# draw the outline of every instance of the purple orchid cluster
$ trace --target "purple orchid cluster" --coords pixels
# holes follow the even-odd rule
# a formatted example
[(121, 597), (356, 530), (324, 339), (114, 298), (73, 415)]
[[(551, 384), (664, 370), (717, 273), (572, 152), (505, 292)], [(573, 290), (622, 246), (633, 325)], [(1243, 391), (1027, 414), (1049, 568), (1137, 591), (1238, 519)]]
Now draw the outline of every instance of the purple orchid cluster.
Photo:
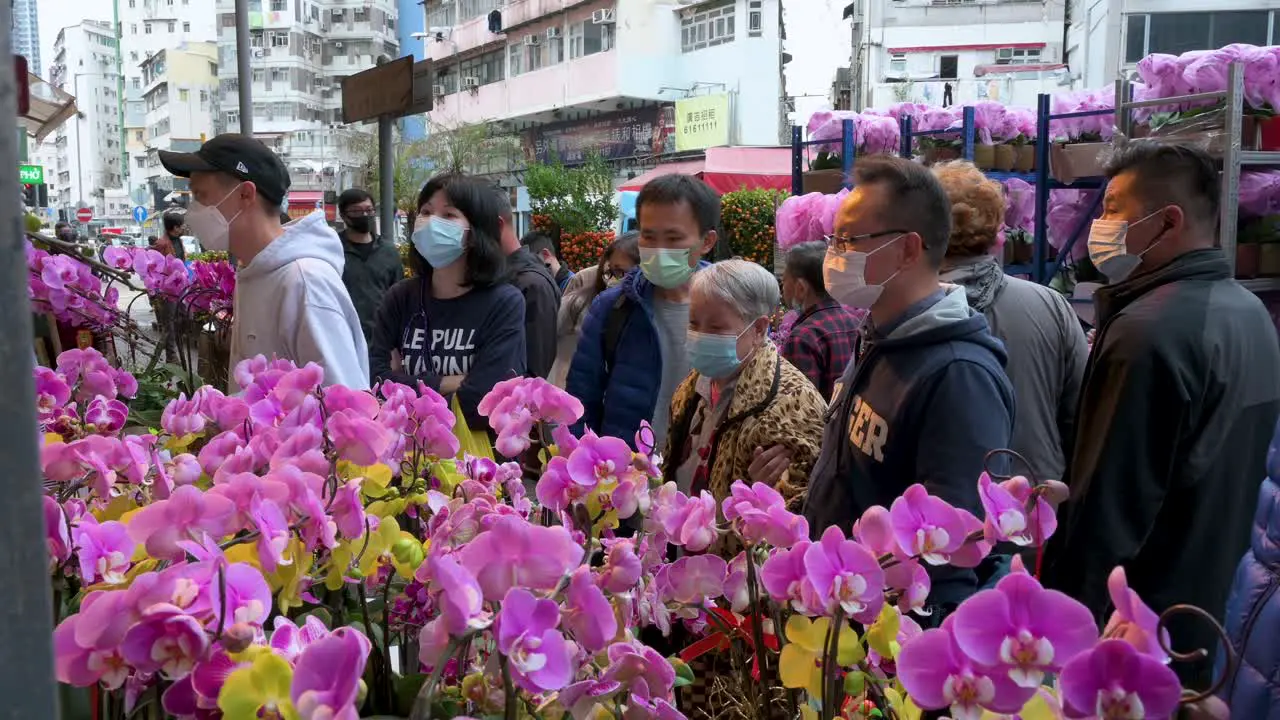
[(56, 370), (37, 365), (34, 371), (38, 423), (42, 432), (57, 434), (64, 437), (108, 439), (118, 434), (124, 427), (129, 412), (125, 402), (137, 395), (138, 383), (131, 374), (111, 367), (104, 356), (93, 348), (67, 350), (58, 357)]
[[(1105, 142), (1110, 140), (1115, 131), (1115, 119), (1113, 114), (1101, 114), (1091, 116), (1050, 120), (1050, 137), (1054, 142)], [(1081, 112), (1113, 110), (1115, 105), (1115, 92), (1111, 89), (1100, 89), (1067, 92), (1053, 95), (1051, 99), (1051, 115), (1059, 115)]]
[(1280, 171), (1267, 170), (1241, 172), (1239, 186), (1239, 214), (1242, 219), (1255, 219), (1268, 217), (1280, 214)]
[[(632, 441), (568, 430), (583, 413), (579, 402), (541, 379), (517, 379), (497, 385), (480, 406), (498, 440), (495, 457), (461, 455), (450, 405), (431, 389), (386, 383), (367, 393), (324, 384), (321, 368), (258, 357), (234, 369), (243, 393), (232, 398), (208, 387), (169, 403), (157, 430), (121, 436), (120, 422), (70, 421), (63, 409), (99, 398), (122, 404), (132, 392), (128, 379), (91, 352), (77, 352), (36, 373), (41, 392), (47, 543), (60, 616), (55, 635), (58, 680), (78, 687), (95, 686), (129, 712), (151, 693), (174, 718), (265, 717), (325, 720), (394, 713), (408, 701), (416, 717), (500, 716), (522, 706), (532, 718), (678, 719), (676, 689), (693, 681), (698, 657), (737, 646), (747, 702), (765, 709), (767, 693), (796, 691), (805, 711), (854, 719), (867, 707), (949, 709), (956, 718), (1021, 711), (1030, 702), (1050, 703), (1059, 717), (1169, 716), (1178, 701), (1179, 686), (1168, 667), (1159, 620), (1126, 585), (1120, 569), (1109, 586), (1118, 611), (1101, 638), (1084, 607), (1042, 586), (1019, 565), (994, 588), (969, 598), (940, 628), (925, 631), (911, 618), (929, 613), (930, 566), (975, 567), (1000, 543), (1040, 547), (1056, 530), (1055, 512), (1042, 487), (1021, 478), (977, 480), (983, 518), (912, 486), (888, 508), (872, 507), (846, 532), (833, 526), (812, 542), (808, 526), (769, 485), (736, 481), (725, 499), (667, 484), (647, 424)], [(646, 627), (692, 643), (669, 659), (638, 639)], [(524, 466), (500, 457), (532, 457), (543, 462), (532, 498), (526, 495)], [(393, 670), (392, 651), (416, 647), (406, 668)], [(1058, 674), (1058, 694), (1042, 686)]]
[(119, 317), (118, 303), (119, 293), (117, 288), (106, 286), (88, 265), (72, 255), (50, 253), (36, 247), (28, 240), (25, 244), (28, 272), (28, 293), (35, 311), (52, 313), (58, 321), (71, 325), (104, 328), (113, 325)]
[[(1215, 50), (1187, 52), (1179, 56), (1158, 53), (1149, 55), (1138, 63), (1137, 70), (1143, 84), (1138, 99), (1154, 99), (1201, 93), (1222, 92), (1227, 89), (1229, 65), (1237, 62), (1243, 65), (1245, 102), (1252, 109), (1264, 112), (1273, 112), (1280, 108), (1280, 47), (1261, 47), (1245, 44), (1232, 44)], [(1167, 107), (1160, 110), (1169, 111), (1177, 108)]]
[(779, 206), (775, 215), (775, 228), (778, 245), (784, 252), (804, 242), (819, 241), (833, 234), (836, 214), (841, 204), (849, 192), (846, 188), (835, 194), (825, 194), (817, 192), (787, 197)]
[(840, 153), (844, 120), (852, 120), (854, 124), (854, 144), (858, 155), (893, 154), (898, 151), (900, 134), (898, 119), (884, 112), (821, 111), (812, 114), (807, 126), (810, 141), (825, 141), (816, 147), (823, 152)]
[(184, 261), (149, 248), (123, 247), (112, 246), (104, 249), (104, 262), (109, 266), (120, 271), (137, 273), (149, 295), (170, 300), (181, 299), (194, 310), (216, 313), (232, 309), (235, 286), (235, 270), (228, 261), (194, 261), (189, 268)]

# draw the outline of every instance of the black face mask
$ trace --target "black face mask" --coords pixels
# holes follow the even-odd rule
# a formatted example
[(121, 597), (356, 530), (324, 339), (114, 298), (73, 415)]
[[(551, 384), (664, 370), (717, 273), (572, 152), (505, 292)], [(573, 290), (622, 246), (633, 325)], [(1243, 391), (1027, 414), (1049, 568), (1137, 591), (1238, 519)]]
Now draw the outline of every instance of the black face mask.
[(373, 225), (373, 218), (368, 216), (363, 216), (359, 217), (351, 217), (345, 218), (346, 225), (351, 230), (357, 233), (363, 234), (367, 234), (371, 232)]

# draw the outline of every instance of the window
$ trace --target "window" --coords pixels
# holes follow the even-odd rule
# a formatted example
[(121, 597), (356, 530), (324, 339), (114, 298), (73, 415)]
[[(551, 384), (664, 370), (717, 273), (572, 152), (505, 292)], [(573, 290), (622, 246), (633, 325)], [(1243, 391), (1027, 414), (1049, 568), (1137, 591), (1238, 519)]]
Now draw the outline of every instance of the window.
[(137, 61), (138, 59), (138, 52), (136, 51), (131, 51), (130, 56), (131, 61)]
[(178, 89), (178, 102), (185, 102), (189, 101), (189, 91), (186, 89)]
[(563, 62), (565, 58), (565, 42), (563, 37), (549, 37), (543, 40), (545, 65), (555, 65)]
[(760, 37), (762, 34), (763, 21), (762, 0), (749, 0), (748, 7), (748, 37)]
[(176, 29), (176, 25), (175, 21), (168, 21), (167, 26), (167, 31), (172, 34)]
[(136, 35), (138, 30), (137, 25), (136, 23), (131, 23), (130, 28), (130, 32), (132, 35)]
[(605, 23), (598, 24), (589, 20), (569, 25), (569, 58), (574, 59), (614, 49), (616, 39), (614, 25)]
[(681, 19), (682, 51), (689, 52), (733, 41), (735, 33), (735, 2), (731, 1), (710, 7), (685, 12)]
[(225, 118), (225, 122), (228, 127), (232, 125), (239, 126), (239, 114), (238, 110), (226, 111)]
[(199, 93), (199, 99), (200, 107), (202, 110), (206, 109), (209, 101), (209, 93), (205, 90), (201, 90)]
[(509, 70), (509, 76), (513, 77), (524, 73), (523, 66), (524, 50), (523, 45), (514, 43), (508, 46)]
[(143, 130), (135, 130), (135, 141), (139, 141), (139, 142), (143, 140)]
[(266, 76), (265, 73), (265, 69), (261, 68), (253, 68), (252, 71), (252, 78), (255, 83), (264, 81)]
[(135, 8), (136, 6), (136, 0), (129, 0), (129, 7), (131, 8)]
[(183, 31), (184, 33), (188, 33), (191, 31), (191, 27), (190, 22), (183, 22)]
[(288, 47), (289, 41), (288, 33), (284, 31), (271, 33), (271, 47), (275, 48), (278, 47)]
[(458, 67), (460, 77), (474, 77), (480, 85), (485, 85), (503, 80), (504, 56), (505, 51), (499, 50), (468, 59), (461, 62)]
[(134, 77), (132, 80), (133, 89), (138, 90), (136, 89), (141, 89), (141, 77)]
[(288, 8), (288, 0), (271, 0), (271, 4), (270, 9), (277, 12), (282, 11), (286, 11)]
[(152, 30), (152, 26), (151, 22), (144, 22), (144, 34), (151, 34)]
[(1235, 43), (1246, 43), (1264, 47), (1271, 44), (1272, 11), (1260, 10), (1256, 11), (1233, 11), (1133, 14), (1126, 16), (1125, 59), (1126, 63), (1134, 63), (1151, 53), (1181, 54), (1188, 51), (1212, 49)]
[(289, 70), (286, 68), (278, 68), (271, 68), (271, 79), (273, 83), (287, 83), (289, 78)]
[(896, 76), (902, 76), (906, 74), (906, 53), (891, 53), (889, 61), (889, 73)]
[(535, 34), (528, 37), (533, 37), (536, 44), (524, 46), (525, 50), (525, 71), (530, 72), (541, 69), (544, 65), (544, 55), (543, 36)]
[(569, 58), (574, 59), (583, 56), (583, 23), (574, 23), (569, 26), (568, 38), (569, 46)]
[[(146, 165), (146, 157), (140, 156), (135, 158), (135, 164), (137, 168), (141, 169), (145, 169)], [(140, 130), (137, 134), (138, 135), (138, 139), (140, 142), (142, 133)]]
[(262, 31), (251, 31), (250, 36), (250, 43), (252, 48), (265, 48), (265, 33)]
[(953, 80), (958, 78), (958, 55), (943, 55), (939, 57), (939, 78), (944, 80), (951, 79)]
[(365, 22), (368, 20), (368, 16), (367, 12), (365, 8), (355, 8), (353, 11), (353, 18), (355, 22)]
[(998, 65), (1010, 65), (1039, 64), (1041, 60), (1042, 49), (1038, 48), (1001, 48), (996, 51), (995, 63)]

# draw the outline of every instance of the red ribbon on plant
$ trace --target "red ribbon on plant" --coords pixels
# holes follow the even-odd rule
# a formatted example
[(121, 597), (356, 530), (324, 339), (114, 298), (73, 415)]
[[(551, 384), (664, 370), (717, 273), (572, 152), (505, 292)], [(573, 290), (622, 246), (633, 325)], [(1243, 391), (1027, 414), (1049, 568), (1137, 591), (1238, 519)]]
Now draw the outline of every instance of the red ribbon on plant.
[[(718, 618), (717, 626), (728, 628), (728, 632), (719, 630), (695, 642), (678, 655), (681, 660), (688, 663), (712, 651), (727, 649), (734, 636), (744, 639), (753, 652), (752, 678), (758, 680), (760, 676), (758, 657), (754, 652), (755, 648), (753, 637), (754, 623), (766, 619), (759, 615), (740, 617), (731, 611), (715, 607), (708, 612)], [(775, 634), (765, 632), (763, 635), (765, 648), (777, 652), (779, 648), (779, 641)]]

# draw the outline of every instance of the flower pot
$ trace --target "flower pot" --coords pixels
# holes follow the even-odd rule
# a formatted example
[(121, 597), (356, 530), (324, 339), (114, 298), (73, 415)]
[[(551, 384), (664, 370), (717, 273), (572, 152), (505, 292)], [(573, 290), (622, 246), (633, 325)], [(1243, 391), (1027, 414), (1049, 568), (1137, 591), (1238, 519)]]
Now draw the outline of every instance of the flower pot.
[(1256, 117), (1254, 123), (1257, 128), (1257, 150), (1272, 151), (1280, 150), (1280, 117)]
[(1050, 174), (1058, 181), (1069, 184), (1080, 178), (1097, 177), (1102, 175), (1102, 162), (1100, 158), (1102, 154), (1109, 151), (1111, 147), (1110, 143), (1076, 143), (1064, 144), (1056, 143), (1050, 146)]
[(973, 147), (973, 161), (976, 167), (983, 170), (992, 170), (995, 166), (995, 147), (990, 145), (978, 144)]
[(1013, 254), (1013, 264), (1028, 264), (1033, 262), (1033, 244), (1025, 242), (1013, 242), (1014, 249)]
[(842, 171), (838, 170), (820, 170), (804, 172), (802, 178), (802, 192), (806, 194), (816, 192), (827, 194), (834, 194), (839, 193), (843, 186), (844, 177)]
[(1036, 168), (1036, 158), (1035, 145), (1031, 144), (1025, 144), (1014, 147), (1015, 157), (1014, 170), (1018, 172), (1025, 173), (1033, 172)]
[(994, 159), (993, 166), (995, 170), (1006, 172), (1012, 171), (1016, 161), (1016, 151), (1014, 147), (1010, 145), (996, 145), (994, 148)]
[(1263, 243), (1256, 246), (1259, 248), (1259, 259), (1257, 276), (1262, 277), (1273, 277), (1280, 276), (1280, 243), (1273, 243)]
[(1261, 255), (1261, 245), (1253, 243), (1245, 243), (1236, 245), (1235, 276), (1239, 279), (1249, 279), (1257, 277), (1260, 269)]
[(925, 165), (929, 166), (939, 163), (955, 160), (960, 158), (960, 154), (958, 150), (952, 147), (935, 147), (926, 148), (923, 155)]

